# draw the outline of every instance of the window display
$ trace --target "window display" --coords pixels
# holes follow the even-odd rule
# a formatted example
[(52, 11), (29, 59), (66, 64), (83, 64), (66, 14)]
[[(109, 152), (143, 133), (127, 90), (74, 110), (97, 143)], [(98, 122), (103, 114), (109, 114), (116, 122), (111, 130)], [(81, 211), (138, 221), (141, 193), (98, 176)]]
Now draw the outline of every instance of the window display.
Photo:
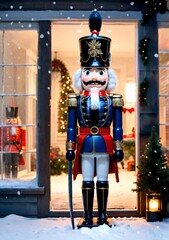
[[(37, 91), (36, 87), (37, 83), (37, 57), (38, 35), (37, 30), (11, 30), (2, 30), (0, 32), (0, 105), (0, 174), (1, 180), (9, 179), (14, 180), (26, 180), (35, 177), (36, 173), (36, 97)], [(2, 185), (5, 185), (4, 180)]]

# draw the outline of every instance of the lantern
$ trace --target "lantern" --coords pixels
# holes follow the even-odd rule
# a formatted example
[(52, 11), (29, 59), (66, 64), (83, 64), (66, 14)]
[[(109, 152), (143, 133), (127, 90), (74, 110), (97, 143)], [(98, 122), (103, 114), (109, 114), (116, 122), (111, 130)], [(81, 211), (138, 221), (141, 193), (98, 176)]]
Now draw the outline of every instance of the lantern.
[(155, 194), (147, 194), (146, 197), (146, 220), (150, 222), (161, 221), (162, 221), (162, 202), (161, 195), (159, 194), (153, 193)]

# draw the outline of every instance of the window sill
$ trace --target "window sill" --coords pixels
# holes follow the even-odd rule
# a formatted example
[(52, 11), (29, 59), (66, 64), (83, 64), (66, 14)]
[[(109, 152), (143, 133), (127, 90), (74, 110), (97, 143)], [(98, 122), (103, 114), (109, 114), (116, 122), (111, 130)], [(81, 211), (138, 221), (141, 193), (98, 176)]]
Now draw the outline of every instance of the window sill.
[(45, 194), (45, 187), (39, 187), (35, 188), (30, 188), (32, 189), (24, 188), (1, 188), (0, 191), (0, 195), (41, 195)]

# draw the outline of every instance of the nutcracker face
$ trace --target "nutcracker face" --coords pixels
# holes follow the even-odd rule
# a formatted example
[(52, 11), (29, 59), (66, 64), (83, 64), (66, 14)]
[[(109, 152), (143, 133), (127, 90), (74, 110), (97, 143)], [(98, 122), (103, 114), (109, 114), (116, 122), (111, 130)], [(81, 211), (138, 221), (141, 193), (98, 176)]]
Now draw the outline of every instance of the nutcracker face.
[(17, 118), (7, 118), (6, 120), (6, 124), (9, 125), (13, 125), (17, 124)]
[(99, 91), (105, 90), (108, 84), (108, 72), (106, 68), (102, 68), (103, 67), (99, 68), (83, 68), (82, 71), (82, 86), (84, 90), (89, 91), (94, 87), (98, 88)]

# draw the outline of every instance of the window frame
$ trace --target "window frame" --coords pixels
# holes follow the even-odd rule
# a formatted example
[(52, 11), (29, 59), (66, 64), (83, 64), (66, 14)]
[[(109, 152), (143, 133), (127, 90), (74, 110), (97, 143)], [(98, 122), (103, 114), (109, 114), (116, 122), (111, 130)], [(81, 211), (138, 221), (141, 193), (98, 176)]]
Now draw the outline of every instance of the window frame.
[[(33, 64), (25, 63), (19, 63), (21, 64), (15, 63), (6, 63), (4, 62), (5, 56), (4, 48), (5, 46), (5, 41), (4, 37), (5, 35), (5, 31), (13, 31), (18, 30), (16, 31), (29, 30), (37, 30), (37, 34), (38, 32), (38, 25), (37, 23), (33, 23), (30, 28), (28, 24), (24, 22), (22, 24), (22, 30), (20, 24), (15, 22), (13, 23), (5, 22), (7, 23), (0, 23), (0, 31), (2, 31), (2, 63), (1, 61), (0, 66), (2, 69), (2, 87), (4, 90), (4, 84), (5, 86), (4, 79), (5, 81), (4, 72), (5, 67), (36, 67), (37, 69), (37, 63)], [(6, 93), (2, 92), (1, 94), (0, 92), (0, 97), (2, 98), (2, 102), (4, 97), (31, 97), (35, 99), (37, 98), (36, 93), (12, 93), (14, 94)], [(36, 123), (34, 124), (25, 123), (23, 124), (17, 124), (18, 126), (26, 128), (29, 127), (34, 127), (35, 132), (36, 130)], [(3, 122), (3, 117), (5, 116), (4, 107), (2, 104), (1, 109), (2, 115), (2, 119), (0, 125), (3, 128), (5, 126)], [(1, 157), (1, 179), (3, 179), (3, 163), (2, 156), (3, 152), (2, 150)], [(25, 152), (28, 153), (34, 153), (31, 151), (32, 152), (27, 151)]]
[[(160, 28), (166, 29), (164, 28), (169, 29), (169, 22), (164, 22), (159, 21), (158, 26), (158, 32)], [(162, 99), (169, 98), (169, 92), (168, 94), (164, 94), (160, 93), (160, 87), (159, 90), (159, 115), (160, 113), (160, 99)], [(160, 122), (160, 117), (159, 119), (159, 127), (163, 127), (161, 126), (168, 127), (169, 125), (169, 121), (164, 122)], [(159, 70), (162, 69), (168, 69), (169, 71), (169, 65), (165, 65), (165, 64), (160, 65), (160, 60), (159, 62)], [(162, 49), (164, 50), (159, 50), (158, 54), (159, 52), (159, 54), (162, 53), (168, 53), (169, 55), (169, 50), (168, 50)], [(164, 146), (162, 147), (167, 148), (168, 151), (169, 147), (169, 146)], [(160, 74), (159, 76), (159, 82), (160, 80)], [(160, 134), (160, 131), (159, 132)]]

